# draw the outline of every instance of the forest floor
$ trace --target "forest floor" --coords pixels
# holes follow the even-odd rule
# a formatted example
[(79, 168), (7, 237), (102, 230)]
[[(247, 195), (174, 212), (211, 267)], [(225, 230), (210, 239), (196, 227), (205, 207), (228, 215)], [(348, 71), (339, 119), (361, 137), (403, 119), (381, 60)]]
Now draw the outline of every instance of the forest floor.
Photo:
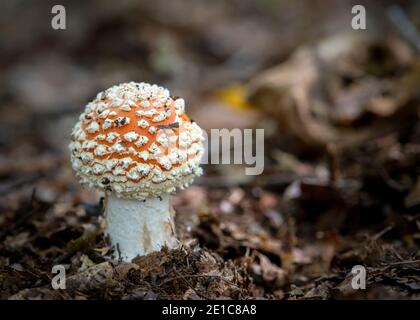
[[(2, 178), (2, 194), (7, 194), (1, 202), (0, 263), (0, 298), (9, 299), (260, 299), (420, 298), (419, 221), (420, 187), (418, 183), (410, 190), (404, 186), (403, 181), (415, 174), (420, 155), (419, 145), (411, 143), (411, 139), (420, 134), (420, 126), (416, 125), (403, 143), (396, 134), (369, 142), (364, 146), (340, 157), (340, 178), (333, 184), (306, 178), (290, 178), (290, 174), (278, 175), (268, 183), (223, 188), (206, 186), (206, 178), (175, 196), (174, 203), (178, 233), (183, 245), (177, 250), (160, 252), (136, 259), (131, 263), (115, 263), (107, 258), (111, 250), (102, 235), (100, 227), (102, 209), (100, 201), (84, 201), (87, 190), (67, 187), (76, 183), (68, 166), (68, 160), (49, 154), (11, 154), (7, 166), (7, 175), (13, 175), (13, 180)], [(63, 264), (67, 271), (67, 290), (55, 290), (51, 288), (52, 265)], [(367, 269), (367, 290), (352, 290), (352, 267), (360, 264)]]

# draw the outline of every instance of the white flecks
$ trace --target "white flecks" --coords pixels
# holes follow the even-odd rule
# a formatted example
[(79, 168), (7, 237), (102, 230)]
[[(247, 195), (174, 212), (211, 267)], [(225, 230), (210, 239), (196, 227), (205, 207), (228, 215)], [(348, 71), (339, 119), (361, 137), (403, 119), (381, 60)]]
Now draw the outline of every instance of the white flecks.
[(136, 93), (132, 92), (126, 90), (122, 92), (122, 97), (125, 99), (131, 100), (135, 99), (135, 94)]
[(95, 139), (100, 140), (101, 141), (106, 139), (106, 135), (104, 134), (100, 134), (96, 136)]
[(156, 143), (152, 143), (148, 149), (148, 150), (152, 155), (157, 156), (160, 152), (161, 154), (161, 150), (160, 148)]
[(106, 98), (106, 96), (105, 92), (101, 92), (103, 91), (99, 92), (96, 96), (96, 99), (101, 100)]
[(202, 148), (201, 143), (200, 143), (194, 142), (196, 143), (193, 143), (190, 147), (187, 152), (188, 152), (188, 155), (194, 155), (198, 153), (201, 149)]
[(162, 112), (160, 113), (151, 120), (154, 122), (160, 122), (166, 119), (166, 113), (164, 112)]
[(139, 172), (141, 176), (145, 176), (146, 175), (150, 172), (150, 165), (146, 164), (138, 164), (136, 167), (137, 171)]
[(178, 153), (177, 150), (171, 150), (168, 155), (168, 157), (172, 164), (176, 164), (178, 161), (177, 162), (178, 157)]
[(126, 111), (127, 112), (131, 111), (131, 107), (126, 103), (122, 105), (121, 104), (120, 108), (122, 111)]
[(86, 152), (82, 152), (80, 156), (83, 163), (90, 163), (93, 159), (94, 158), (92, 153)]
[(153, 170), (153, 176), (152, 180), (154, 183), (158, 183), (162, 182), (167, 179), (166, 175), (164, 175), (162, 171), (159, 167), (155, 167)]
[(73, 152), (80, 152), (81, 146), (80, 142), (76, 141), (77, 142), (71, 142), (69, 145), (69, 149)]
[(107, 142), (111, 143), (117, 138), (120, 136), (117, 132), (111, 132), (107, 134), (106, 140)]
[(119, 154), (125, 152), (126, 150), (125, 146), (121, 143), (119, 142), (114, 143), (110, 148), (111, 153), (112, 152), (119, 153)]
[(96, 147), (97, 143), (96, 141), (92, 140), (87, 140), (85, 141), (84, 141), (82, 145), (82, 149), (92, 149)]
[(157, 128), (153, 126), (151, 126), (148, 131), (150, 132), (148, 133), (155, 134), (157, 132)]
[(155, 109), (149, 109), (151, 110), (144, 111), (144, 116), (149, 118), (152, 117), (156, 112), (157, 114), (157, 110)]
[(111, 117), (117, 116), (117, 112), (115, 111), (110, 111), (109, 114), (110, 118)]
[(78, 130), (75, 135), (76, 139), (84, 141), (82, 140), (85, 140), (87, 138), (86, 133), (82, 130)]
[(147, 161), (149, 158), (149, 152), (145, 150), (142, 151), (138, 154), (139, 158), (144, 159), (142, 160)]
[(185, 110), (185, 103), (184, 99), (180, 98), (179, 98), (175, 100), (174, 103), (175, 108), (181, 113), (183, 113)]
[(150, 102), (148, 100), (144, 100), (140, 102), (140, 106), (144, 108), (146, 108), (150, 107)]
[(102, 119), (104, 119), (109, 115), (110, 111), (111, 110), (104, 110), (98, 114), (98, 117)]
[(132, 131), (130, 132), (129, 132), (124, 135), (124, 139), (129, 142), (135, 141), (138, 137), (139, 136), (136, 132)]
[(137, 124), (139, 127), (143, 128), (147, 128), (149, 125), (149, 123), (144, 119), (142, 119), (138, 121)]
[(131, 100), (140, 99), (147, 101), (148, 98), (153, 99), (166, 99), (169, 95), (169, 91), (162, 87), (155, 85), (151, 85), (147, 83), (139, 83), (132, 82), (128, 83), (125, 83), (118, 85), (112, 87), (106, 90), (105, 94), (108, 99), (116, 100), (115, 103), (121, 106), (121, 102), (116, 99), (127, 99)]
[(137, 110), (136, 113), (137, 116), (144, 116), (149, 118), (153, 116), (158, 111), (155, 109), (143, 110), (139, 109), (141, 110)]
[(85, 114), (86, 114), (90, 113), (94, 111), (96, 107), (96, 104), (93, 102), (89, 102), (86, 106), (85, 110)]
[(168, 147), (169, 144), (169, 140), (166, 134), (162, 131), (162, 133), (161, 133), (157, 136), (156, 141), (164, 147)]
[(80, 169), (83, 164), (82, 163), (79, 159), (75, 158), (74, 160), (73, 158), (72, 165), (73, 169), (76, 170)]
[(105, 161), (105, 166), (108, 171), (111, 171), (116, 165), (118, 161), (117, 159), (110, 159)]
[(95, 164), (93, 167), (93, 173), (96, 174), (100, 174), (104, 173), (105, 169), (105, 167), (103, 165), (99, 164)]
[(137, 169), (135, 168), (132, 169), (126, 174), (127, 178), (131, 179), (132, 180), (137, 180), (141, 178), (141, 177), (138, 173)]
[(126, 171), (120, 166), (118, 166), (114, 168), (112, 172), (113, 174), (118, 176), (119, 175), (123, 175)]
[(146, 111), (143, 110), (138, 110), (134, 113), (138, 116), (140, 116), (138, 117), (144, 116), (144, 112)]
[(165, 117), (168, 118), (171, 116), (171, 109), (167, 109), (165, 112)]
[(126, 102), (129, 106), (133, 108), (138, 107), (138, 106), (135, 101), (130, 99), (131, 100), (129, 100)]
[(103, 109), (107, 107), (109, 105), (103, 101), (96, 101), (95, 103), (94, 101), (94, 106), (95, 104), (97, 109), (101, 108)]
[(161, 106), (161, 102), (158, 100), (152, 102), (152, 106), (157, 107)]
[(173, 164), (180, 163), (186, 158), (186, 153), (178, 149), (171, 151), (168, 156), (170, 160)]
[(114, 97), (112, 101), (111, 102), (111, 106), (117, 107), (121, 106), (124, 102), (124, 100), (122, 98), (118, 97)]
[(147, 138), (149, 137), (141, 135), (138, 140), (139, 141), (135, 142), (135, 144), (136, 146), (141, 147), (147, 143), (149, 139)]
[(92, 168), (89, 166), (84, 166), (81, 168), (81, 172), (86, 175), (90, 175), (92, 171)]
[(191, 136), (190, 136), (188, 131), (184, 130), (181, 133), (180, 131), (179, 140), (179, 146), (182, 148), (186, 148), (190, 146), (192, 142), (192, 140)]
[(164, 89), (163, 91), (162, 98), (166, 99), (165, 100), (169, 98), (170, 96), (170, 91), (168, 89)]
[(108, 119), (105, 119), (103, 124), (102, 127), (105, 131), (106, 130), (112, 127), (113, 126), (113, 122), (112, 120), (107, 118)]
[(165, 156), (161, 156), (157, 158), (157, 160), (162, 167), (167, 170), (170, 170), (172, 166), (172, 164), (169, 158)]
[(125, 169), (131, 164), (133, 160), (129, 157), (125, 157), (125, 158), (120, 159), (118, 162), (119, 165), (124, 169)]
[(85, 130), (92, 134), (98, 131), (99, 131), (99, 125), (96, 121), (92, 121)]
[(95, 149), (94, 154), (97, 156), (103, 156), (107, 154), (108, 152), (107, 147), (104, 145), (100, 145), (102, 144), (98, 145)]
[(128, 172), (127, 175), (128, 178), (133, 180), (137, 180), (149, 174), (150, 170), (150, 166), (147, 164), (138, 164)]

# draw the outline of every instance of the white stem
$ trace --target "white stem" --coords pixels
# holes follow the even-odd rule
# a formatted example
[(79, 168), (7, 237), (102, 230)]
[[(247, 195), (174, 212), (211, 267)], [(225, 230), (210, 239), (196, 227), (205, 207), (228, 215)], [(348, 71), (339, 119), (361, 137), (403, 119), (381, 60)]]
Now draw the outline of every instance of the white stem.
[(106, 204), (106, 215), (107, 225), (106, 232), (110, 237), (112, 243), (115, 247), (115, 256), (125, 261), (130, 261), (137, 256), (142, 256), (155, 251), (159, 251), (164, 246), (171, 248), (175, 248), (177, 244), (174, 225), (174, 212), (172, 208), (170, 196), (166, 194), (160, 198), (149, 198), (144, 201), (139, 200), (118, 198), (112, 195), (107, 197)]

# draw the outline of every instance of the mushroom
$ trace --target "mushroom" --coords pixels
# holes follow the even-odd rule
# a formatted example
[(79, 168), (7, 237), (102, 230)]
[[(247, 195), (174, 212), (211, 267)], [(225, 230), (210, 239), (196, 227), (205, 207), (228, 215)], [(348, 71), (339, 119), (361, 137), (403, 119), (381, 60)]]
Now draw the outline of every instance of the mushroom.
[(199, 165), (203, 154), (203, 133), (199, 126), (184, 113), (184, 99), (170, 96), (168, 89), (146, 83), (129, 82), (114, 86), (98, 94), (94, 100), (87, 104), (72, 132), (70, 147), (72, 166), (81, 184), (103, 191), (105, 195), (105, 213), (107, 225), (105, 231), (122, 260), (129, 261), (136, 257), (160, 250), (162, 247), (175, 248), (179, 243), (176, 237), (174, 225), (174, 213), (171, 203), (171, 195), (178, 188), (183, 188), (189, 185), (195, 177), (203, 173)]

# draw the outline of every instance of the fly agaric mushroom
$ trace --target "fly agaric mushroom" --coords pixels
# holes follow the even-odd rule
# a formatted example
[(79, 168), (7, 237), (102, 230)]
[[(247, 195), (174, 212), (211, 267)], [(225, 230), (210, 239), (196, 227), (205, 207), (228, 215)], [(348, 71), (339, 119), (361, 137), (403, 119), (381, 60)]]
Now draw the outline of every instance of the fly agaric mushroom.
[(174, 248), (177, 244), (174, 227), (174, 212), (171, 205), (171, 194), (178, 188), (186, 187), (193, 181), (194, 177), (202, 174), (202, 170), (199, 166), (203, 151), (203, 133), (199, 126), (184, 113), (184, 99), (171, 97), (168, 90), (162, 87), (145, 83), (130, 82), (114, 86), (98, 94), (92, 102), (88, 103), (73, 130), (70, 145), (72, 167), (82, 184), (104, 191), (105, 197), (106, 232), (123, 260), (130, 260), (137, 256), (160, 250), (163, 246)]

